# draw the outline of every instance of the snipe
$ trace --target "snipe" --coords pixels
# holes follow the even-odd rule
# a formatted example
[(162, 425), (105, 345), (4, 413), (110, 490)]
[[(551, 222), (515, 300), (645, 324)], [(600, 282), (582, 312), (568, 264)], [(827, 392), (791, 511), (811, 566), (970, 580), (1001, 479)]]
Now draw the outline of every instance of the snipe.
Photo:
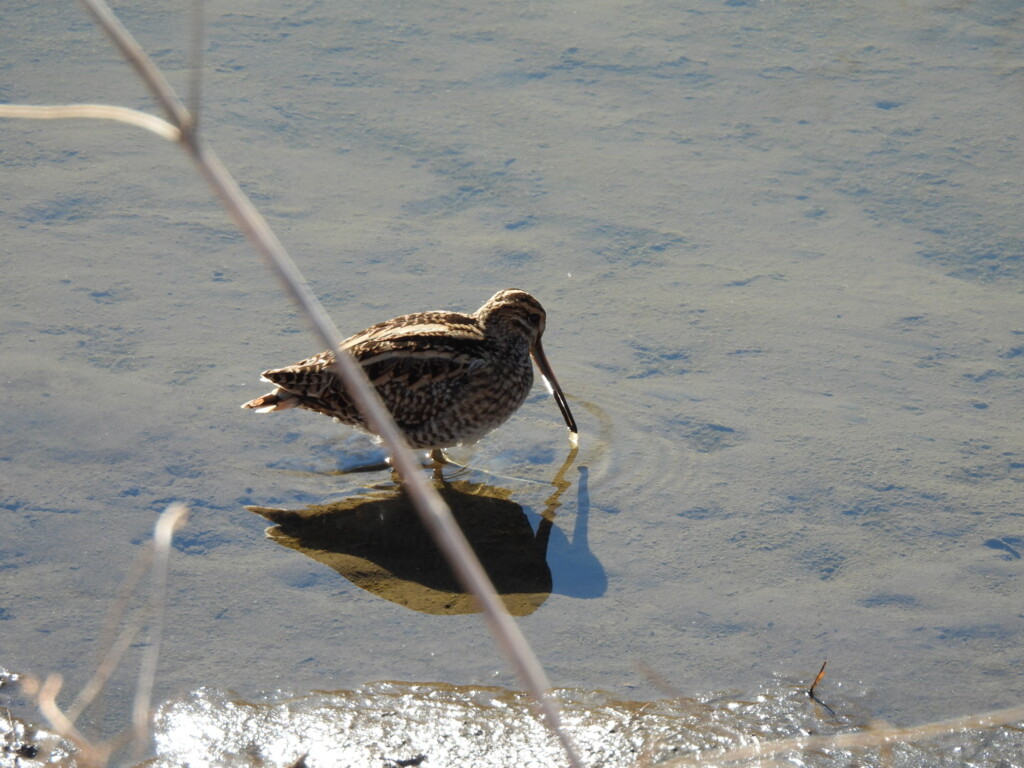
[[(574, 440), (578, 430), (566, 400), (540, 344), (547, 315), (537, 299), (522, 290), (501, 290), (472, 314), (443, 311), (410, 314), (379, 323), (346, 339), (341, 345), (357, 358), (413, 448), (437, 449), (474, 442), (506, 421), (522, 404), (533, 385), (532, 356), (560, 409)], [(262, 379), (276, 386), (274, 391), (245, 403), (242, 407), (267, 412), (299, 407), (318, 412), (365, 431), (364, 421), (331, 367), (335, 355), (329, 350), (289, 366), (263, 372)]]

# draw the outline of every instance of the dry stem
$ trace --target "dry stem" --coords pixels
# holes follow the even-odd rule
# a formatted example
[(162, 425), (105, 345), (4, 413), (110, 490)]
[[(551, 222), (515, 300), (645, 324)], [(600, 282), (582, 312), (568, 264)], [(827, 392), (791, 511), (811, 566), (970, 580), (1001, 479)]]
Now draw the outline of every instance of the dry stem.
[[(429, 483), (401, 433), (361, 367), (345, 350), (335, 355), (334, 368), (371, 429), (382, 438), (416, 508), (465, 588), (474, 596), (497, 643), (535, 701), (539, 715), (560, 742), (573, 768), (583, 766), (561, 723), (560, 709), (550, 694), (551, 686), (534, 653), (503, 605), (487, 575), (436, 489)], [(82, 0), (84, 5), (136, 71), (170, 119), (169, 124), (154, 117), (140, 118), (141, 113), (117, 108), (99, 116), (92, 108), (86, 116), (78, 106), (21, 111), (21, 117), (100, 116), (141, 126), (171, 140), (175, 140), (187, 151), (234, 221), (283, 284), (287, 293), (298, 305), (324, 346), (338, 351), (342, 337), (276, 236), (213, 152), (198, 139), (195, 115), (187, 109), (166, 79), (103, 0)], [(0, 116), (14, 116), (9, 106)], [(193, 92), (193, 101), (198, 102), (198, 87)], [(140, 715), (137, 697), (136, 720)]]

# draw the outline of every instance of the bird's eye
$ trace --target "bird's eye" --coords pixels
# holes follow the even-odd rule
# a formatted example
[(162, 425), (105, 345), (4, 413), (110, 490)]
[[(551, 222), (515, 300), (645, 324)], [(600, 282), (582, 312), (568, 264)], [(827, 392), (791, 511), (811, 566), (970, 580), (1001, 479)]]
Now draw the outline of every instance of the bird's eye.
[(541, 319), (541, 315), (535, 312), (529, 314), (528, 318), (531, 325), (536, 326), (540, 325)]

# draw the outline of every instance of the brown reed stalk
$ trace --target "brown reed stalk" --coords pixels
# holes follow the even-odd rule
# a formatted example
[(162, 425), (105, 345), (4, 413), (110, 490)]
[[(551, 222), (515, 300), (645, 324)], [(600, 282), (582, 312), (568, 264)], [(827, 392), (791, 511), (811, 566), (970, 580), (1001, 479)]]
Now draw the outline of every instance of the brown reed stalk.
[(173, 536), (187, 521), (188, 510), (183, 504), (175, 503), (170, 505), (157, 521), (153, 538), (153, 562), (152, 567), (154, 615), (149, 624), (149, 640), (144, 653), (133, 708), (133, 728), (136, 759), (142, 760), (146, 749), (151, 719), (151, 703), (161, 645), (165, 608), (169, 559)]
[[(160, 647), (170, 552), (174, 533), (185, 524), (189, 512), (184, 504), (175, 503), (168, 506), (160, 515), (155, 526), (152, 545), (137, 557), (130, 583), (131, 589), (123, 589), (120, 610), (126, 604), (142, 572), (148, 567), (154, 587), (149, 600), (155, 617), (151, 622), (149, 640), (140, 670), (133, 713), (132, 739), (135, 745), (136, 759), (140, 759), (148, 743), (151, 714), (151, 699)], [(120, 737), (98, 743), (86, 737), (75, 726), (76, 719), (102, 689), (120, 658), (137, 633), (138, 626), (128, 624), (112, 644), (92, 679), (88, 682), (68, 712), (62, 710), (56, 700), (64, 683), (61, 674), (50, 674), (42, 683), (30, 675), (23, 679), (22, 685), (27, 694), (34, 698), (40, 711), (57, 734), (76, 747), (75, 763), (82, 768), (102, 768), (108, 764), (111, 756), (123, 745), (124, 739)]]
[[(498, 645), (533, 698), (538, 716), (558, 739), (572, 768), (583, 768), (572, 741), (561, 724), (560, 708), (550, 693), (551, 686), (532, 649), (505, 608), (483, 568), (439, 494), (428, 481), (406, 441), (361, 367), (347, 351), (339, 349), (342, 337), (277, 237), (212, 150), (201, 141), (197, 130), (198, 74), (193, 79), (192, 112), (186, 107), (160, 71), (103, 0), (82, 0), (83, 4), (135, 70), (169, 118), (167, 122), (141, 112), (112, 108), (106, 114), (73, 114), (78, 106), (43, 108), (50, 112), (13, 114), (9, 109), (0, 109), (0, 116), (43, 117), (85, 116), (112, 119), (144, 127), (168, 139), (177, 141), (188, 153), (233, 220), (281, 282), (287, 294), (296, 303), (324, 347), (340, 351), (335, 356), (334, 368), (372, 431), (381, 437), (418, 513), (437, 542), (463, 587), (473, 594)], [(193, 44), (193, 62), (200, 46)]]

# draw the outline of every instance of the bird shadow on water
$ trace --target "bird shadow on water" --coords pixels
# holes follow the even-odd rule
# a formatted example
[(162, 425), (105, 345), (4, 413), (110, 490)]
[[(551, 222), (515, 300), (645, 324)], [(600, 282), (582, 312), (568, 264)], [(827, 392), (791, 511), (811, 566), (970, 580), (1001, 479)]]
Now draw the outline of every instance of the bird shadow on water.
[[(371, 593), (416, 611), (435, 615), (477, 613), (473, 597), (462, 588), (400, 486), (370, 491), (332, 503), (291, 510), (251, 506), (246, 508), (275, 524), (266, 531), (269, 538), (332, 568), (355, 585)], [(588, 547), (589, 498), (586, 467), (580, 467), (577, 516), (571, 539), (555, 525), (555, 518), (572, 483), (566, 478), (578, 452), (573, 448), (550, 483), (554, 489), (546, 499), (535, 531), (523, 506), (512, 499), (512, 489), (466, 480), (436, 479), (438, 489), (511, 614), (519, 616), (533, 614), (553, 591), (581, 599), (603, 595), (607, 584), (605, 570)], [(552, 552), (558, 553), (552, 568), (547, 561)]]

